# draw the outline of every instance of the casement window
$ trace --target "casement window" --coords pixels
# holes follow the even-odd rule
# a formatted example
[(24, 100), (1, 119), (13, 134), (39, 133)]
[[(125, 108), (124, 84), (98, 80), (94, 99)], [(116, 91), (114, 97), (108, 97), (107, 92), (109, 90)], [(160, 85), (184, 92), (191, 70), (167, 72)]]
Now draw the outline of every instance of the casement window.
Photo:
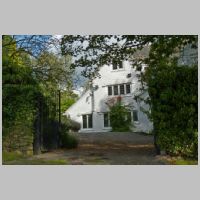
[(125, 94), (124, 85), (123, 83), (121, 86), (120, 84), (120, 92), (121, 96), (123, 94)]
[(113, 70), (123, 69), (123, 62), (122, 61), (118, 62), (114, 61), (112, 64)]
[(112, 95), (112, 86), (108, 86), (108, 95)]
[(120, 62), (119, 65), (119, 69), (122, 69), (123, 67), (123, 62)]
[(130, 84), (126, 84), (126, 94), (129, 94), (130, 92)]
[(138, 121), (138, 111), (137, 110), (133, 110), (133, 121)]
[(110, 117), (109, 113), (104, 113), (104, 127), (110, 127)]
[(88, 114), (86, 115), (82, 115), (83, 124), (83, 128), (92, 128), (93, 127), (93, 123), (92, 114)]
[(119, 94), (118, 91), (118, 85), (114, 85), (114, 95), (118, 95)]
[(113, 65), (113, 70), (117, 70), (118, 68), (117, 62), (113, 62), (112, 67)]
[(108, 94), (109, 96), (114, 95), (121, 95), (130, 94), (131, 90), (130, 86), (130, 82), (129, 84), (122, 84), (118, 85), (108, 86)]

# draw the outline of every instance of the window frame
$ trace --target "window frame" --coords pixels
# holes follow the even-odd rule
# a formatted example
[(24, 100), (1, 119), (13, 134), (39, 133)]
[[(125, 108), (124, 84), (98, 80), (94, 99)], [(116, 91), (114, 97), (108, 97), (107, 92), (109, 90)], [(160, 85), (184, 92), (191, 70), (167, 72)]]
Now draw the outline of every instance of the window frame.
[[(105, 112), (107, 113), (103, 113), (103, 124), (104, 126), (102, 127), (106, 128), (110, 128), (110, 116), (109, 112)], [(107, 115), (107, 126), (105, 126), (105, 115)]]
[[(133, 117), (132, 118), (133, 122), (139, 122), (138, 115), (138, 110), (133, 110), (132, 113)], [(136, 116), (137, 120), (135, 120), (135, 116)], [(133, 114), (135, 113), (136, 115)]]
[[(113, 94), (113, 86), (108, 86), (108, 96), (112, 96)], [(110, 87), (111, 90), (109, 90)], [(110, 94), (110, 92), (111, 92), (111, 93)]]
[[(124, 84), (127, 85), (125, 86), (126, 90), (126, 94), (130, 94), (131, 92), (131, 84), (129, 83)], [(127, 86), (130, 86), (129, 87), (129, 93), (127, 93)]]
[(124, 68), (123, 61), (118, 62), (114, 61), (112, 63), (112, 70), (114, 71), (123, 70)]
[[(119, 87), (119, 94), (121, 95), (125, 95), (125, 84), (120, 84)], [(121, 86), (123, 86), (123, 93), (121, 93), (121, 88), (122, 90)]]
[[(113, 95), (115, 96), (119, 95), (119, 89), (118, 85), (113, 85)], [(114, 92), (118, 91), (117, 92), (117, 93)], [(115, 90), (116, 89), (118, 90)]]
[[(93, 127), (93, 114), (92, 113), (90, 114), (83, 114), (82, 117), (82, 128), (85, 129), (92, 129)], [(87, 117), (85, 118), (86, 120), (86, 128), (84, 125), (84, 117)]]

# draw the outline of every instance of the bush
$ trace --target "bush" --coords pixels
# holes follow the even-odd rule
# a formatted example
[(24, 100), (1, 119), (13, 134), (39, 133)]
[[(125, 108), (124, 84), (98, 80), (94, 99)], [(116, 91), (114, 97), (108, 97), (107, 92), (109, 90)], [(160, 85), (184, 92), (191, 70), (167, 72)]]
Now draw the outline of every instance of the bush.
[(62, 121), (61, 119), (63, 128), (64, 129), (68, 131), (70, 130), (74, 132), (78, 132), (78, 130), (79, 130), (81, 126), (80, 123), (77, 122), (71, 119), (66, 116), (62, 116)]
[(61, 139), (62, 147), (65, 148), (76, 148), (78, 145), (78, 141), (76, 137), (67, 133), (63, 133), (65, 134), (62, 134)]
[(128, 114), (128, 110), (125, 106), (121, 105), (121, 102), (119, 102), (117, 103), (110, 108), (110, 118), (112, 130), (115, 131), (123, 132), (130, 131), (131, 119), (129, 119)]
[(155, 72), (151, 72), (157, 78), (149, 79), (148, 83), (150, 96), (152, 105), (151, 116), (153, 120), (156, 137), (156, 143), (161, 150), (165, 150), (168, 154), (184, 156), (198, 158), (198, 132), (197, 134), (198, 125), (198, 70), (197, 66), (177, 66), (175, 65), (171, 66), (166, 64), (164, 65), (158, 66)]

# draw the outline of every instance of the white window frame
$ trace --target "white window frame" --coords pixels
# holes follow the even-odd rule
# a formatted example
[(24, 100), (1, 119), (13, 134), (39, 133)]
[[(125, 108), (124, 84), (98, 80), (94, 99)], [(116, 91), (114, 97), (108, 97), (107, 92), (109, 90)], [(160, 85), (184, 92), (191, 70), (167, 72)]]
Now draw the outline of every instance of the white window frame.
[[(84, 129), (84, 130), (87, 129), (92, 129), (93, 128), (93, 114), (91, 113), (86, 114), (82, 114), (82, 129)], [(83, 126), (83, 116), (85, 115), (86, 117), (86, 121), (87, 127), (85, 128)], [(89, 128), (89, 115), (91, 115), (92, 117), (92, 127)]]
[[(108, 112), (104, 112), (106, 113), (103, 113), (103, 127), (106, 128), (111, 128), (110, 121), (110, 113)], [(105, 114), (108, 114), (108, 126), (106, 127), (104, 123), (104, 118), (105, 120), (104, 115)]]
[(113, 69), (113, 64), (110, 66), (112, 66), (112, 70), (113, 72), (118, 71), (123, 71), (124, 69), (124, 62), (122, 61), (121, 60), (122, 68), (118, 67), (121, 65), (118, 63), (117, 64), (117, 69)]
[[(108, 96), (120, 96), (118, 95), (124, 96), (132, 94), (131, 93), (131, 83), (125, 83), (121, 84), (109, 85), (107, 87), (107, 93), (108, 93), (108, 88), (111, 87), (112, 93), (112, 95), (110, 95), (108, 94)], [(120, 91), (120, 85), (124, 85), (124, 94), (121, 94)], [(116, 95), (114, 95), (114, 86), (117, 86), (118, 90), (118, 94)], [(126, 85), (130, 85), (130, 93), (127, 93)]]

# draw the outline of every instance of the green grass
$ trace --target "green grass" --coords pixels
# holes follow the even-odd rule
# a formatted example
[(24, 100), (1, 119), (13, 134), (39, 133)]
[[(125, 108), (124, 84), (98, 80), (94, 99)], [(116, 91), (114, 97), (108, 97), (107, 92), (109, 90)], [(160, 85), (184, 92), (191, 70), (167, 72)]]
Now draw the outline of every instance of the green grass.
[(67, 165), (68, 163), (68, 161), (66, 160), (51, 160), (37, 159), (31, 156), (29, 156), (29, 157), (20, 153), (14, 152), (3, 152), (2, 157), (3, 165)]
[(97, 165), (106, 164), (105, 160), (104, 160), (101, 158), (87, 158), (89, 159), (85, 159), (84, 162), (85, 164), (90, 165), (95, 165), (96, 164)]
[(2, 156), (2, 160), (3, 162), (7, 162), (17, 160), (26, 158), (26, 156), (21, 153), (17, 152), (7, 152), (3, 151)]
[(177, 165), (198, 165), (198, 161), (196, 160), (189, 160), (185, 159), (187, 160), (183, 159), (178, 159), (180, 160), (176, 160), (175, 163)]

